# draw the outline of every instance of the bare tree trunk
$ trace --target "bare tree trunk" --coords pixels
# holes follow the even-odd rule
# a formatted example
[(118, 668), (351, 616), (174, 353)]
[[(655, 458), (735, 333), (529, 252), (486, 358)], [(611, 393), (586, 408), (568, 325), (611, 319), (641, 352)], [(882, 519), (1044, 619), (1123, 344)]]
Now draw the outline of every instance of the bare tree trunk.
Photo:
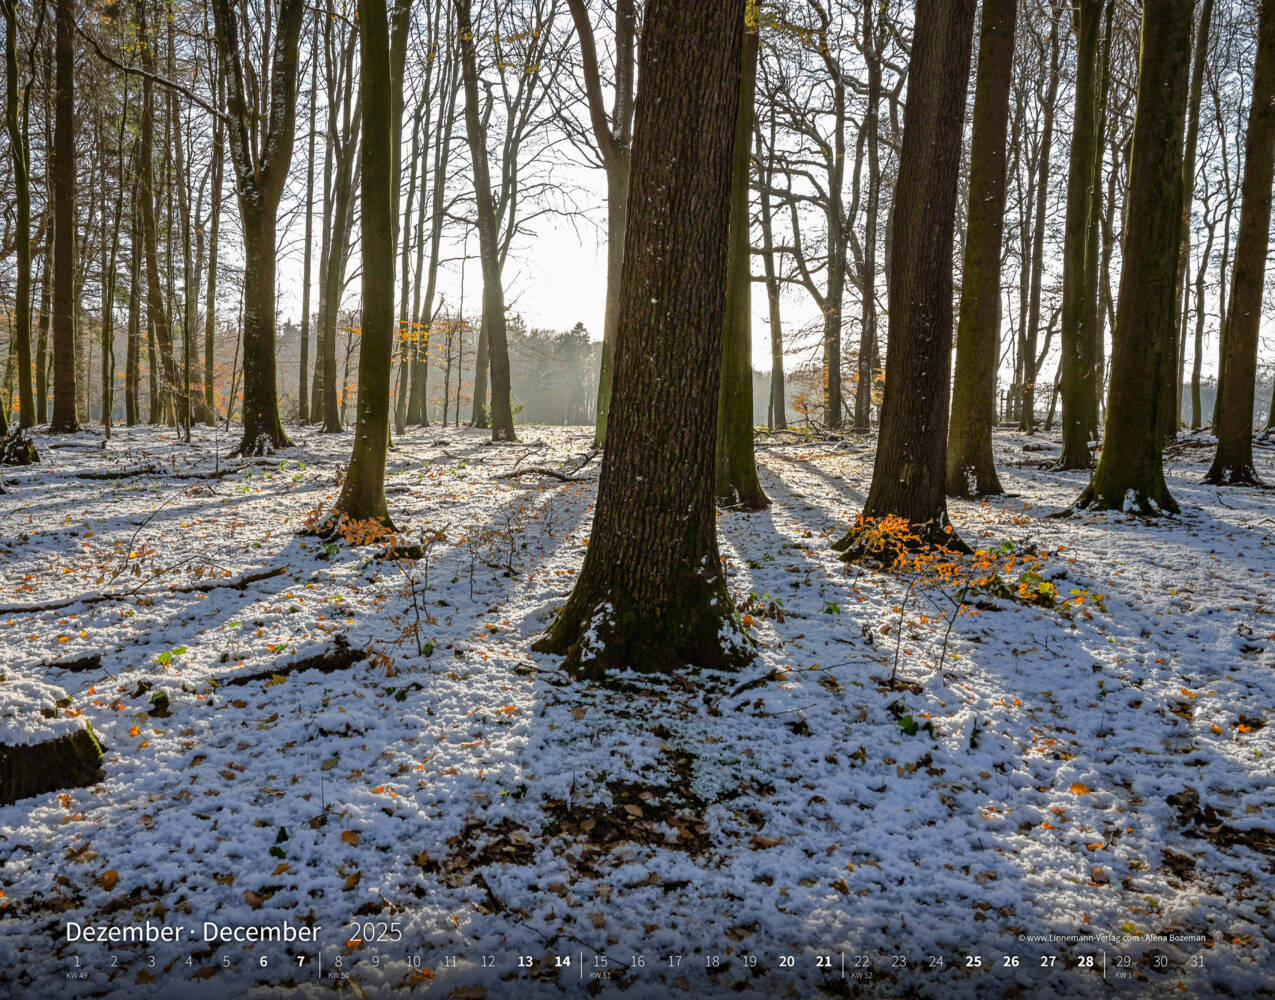
[(1161, 365), (1173, 365), (1175, 358), (1169, 347), (1177, 321), (1174, 298), (1178, 248), (1180, 244), (1182, 165), (1192, 7), (1177, 0), (1145, 0), (1143, 11), (1140, 66), (1117, 321), (1113, 333), (1111, 387), (1102, 452), (1091, 482), (1076, 501), (1075, 507), (1122, 510), (1148, 515), (1177, 511), (1178, 506), (1167, 490), (1162, 463), (1163, 435), (1158, 421)]
[(310, 373), (309, 347), (310, 343), (310, 310), (312, 259), (314, 178), (316, 136), (317, 70), (319, 59), (319, 19), (316, 15), (312, 36), (310, 90), (310, 121), (307, 163), (303, 263), (302, 315), (300, 353), (300, 370), (298, 384), (298, 417), (301, 424), (307, 424), (310, 419), (308, 392)]
[(836, 544), (848, 559), (863, 558), (892, 562), (898, 556), (898, 540), (889, 540), (883, 549), (875, 523), (893, 515), (905, 519), (918, 545), (968, 550), (949, 524), (944, 489), (950, 355), (952, 344), (952, 258), (961, 140), (976, 0), (918, 0), (897, 187), (894, 200), (896, 232), (892, 247), (886, 377), (879, 438), (872, 482), (860, 523)]
[(753, 124), (759, 37), (758, 25), (749, 24), (744, 33), (739, 105), (736, 119), (731, 186), (731, 206), (727, 278), (727, 304), (723, 338), (716, 441), (715, 491), (718, 501), (740, 510), (759, 511), (771, 505), (758, 480), (754, 450), (751, 301), (752, 285), (751, 274), (750, 149)]
[(1245, 147), (1244, 174), (1230, 303), (1222, 333), (1222, 365), (1218, 387), (1219, 401), (1215, 414), (1216, 454), (1204, 481), (1216, 485), (1263, 485), (1253, 462), (1252, 441), (1256, 370), (1266, 258), (1269, 244), (1273, 176), (1275, 172), (1275, 0), (1264, 0), (1261, 7), (1252, 97)]
[(867, 73), (867, 104), (864, 120), (868, 169), (861, 284), (862, 312), (855, 395), (854, 431), (866, 434), (870, 428), (873, 386), (875, 379), (874, 358), (877, 352), (877, 316), (875, 292), (877, 276), (876, 257), (881, 179), (879, 156), (879, 111), (882, 83), (881, 56), (877, 33), (873, 21), (874, 0), (863, 0), (863, 23), (864, 55)]
[[(157, 412), (159, 421), (176, 422), (174, 396), (177, 380), (170, 321), (159, 272), (158, 230), (155, 206), (157, 201), (153, 173), (154, 139), (154, 110), (155, 104), (152, 80), (143, 77), (138, 173), (143, 245), (145, 250), (145, 268), (148, 314), (153, 324), (160, 367), (156, 374), (158, 398), (152, 409), (153, 418)], [(141, 50), (143, 68), (151, 74), (155, 71), (153, 40), (148, 37), (145, 0), (137, 0), (138, 44)]]
[(229, 0), (212, 0), (217, 44), (226, 80), (229, 139), (245, 239), (243, 436), (237, 450), (240, 455), (257, 454), (291, 445), (283, 429), (278, 410), (275, 353), (275, 298), (276, 212), (290, 164), (294, 140), (298, 47), (304, 9), (303, 0), (280, 0), (276, 31), (269, 50), (269, 106), (265, 109), (264, 128), (257, 120), (262, 111), (249, 105), (241, 48), (239, 16)]
[(46, 228), (45, 245), (44, 249), (39, 310), (36, 323), (35, 384), (36, 424), (42, 424), (48, 421), (49, 344), (51, 327), (51, 308), (54, 266), (53, 260), (54, 254), (55, 226), (52, 222), (52, 213), (48, 212), (49, 222)]
[[(768, 308), (771, 355), (771, 368), (769, 410), (769, 426), (773, 429), (787, 429), (783, 337), (780, 309), (780, 288), (775, 267), (775, 248), (773, 234), (773, 222), (770, 195), (773, 173), (763, 159), (763, 149), (760, 130), (756, 130), (756, 158), (761, 165), (760, 200), (761, 211), (762, 253)], [(774, 126), (772, 117), (772, 148)]]
[(141, 244), (137, 184), (132, 185), (132, 203), (130, 207), (130, 247), (128, 316), (126, 337), (125, 392), (126, 426), (135, 426), (140, 419), (139, 396), (140, 368), (140, 333), (141, 299), (140, 282), (141, 260)]
[(1191, 384), (1191, 431), (1199, 431), (1202, 424), (1201, 376), (1205, 314), (1205, 279), (1215, 236), (1216, 219), (1208, 223), (1206, 243), (1195, 278), (1195, 326)]
[(1024, 345), (1024, 373), (1020, 428), (1029, 434), (1034, 432), (1035, 384), (1040, 372), (1035, 364), (1040, 326), (1041, 297), (1044, 265), (1044, 240), (1049, 184), (1049, 172), (1060, 72), (1060, 49), (1059, 36), (1062, 5), (1057, 2), (1053, 7), (1050, 41), (1050, 61), (1049, 80), (1043, 108), (1042, 136), (1035, 199), (1036, 216), (1034, 221), (1031, 257), (1031, 274), (1026, 338)]
[(1085, 325), (1095, 317), (1087, 305), (1089, 267), (1090, 227), (1096, 223), (1093, 177), (1097, 129), (1098, 57), (1103, 0), (1077, 0), (1075, 11), (1077, 42), (1075, 100), (1069, 166), (1063, 259), (1062, 372), (1061, 390), (1063, 445), (1057, 467), (1061, 469), (1085, 469), (1091, 466), (1090, 442), (1096, 427), (1091, 421), (1089, 398), (1094, 395), (1092, 346), (1092, 331)]
[(1163, 432), (1169, 441), (1175, 437), (1181, 420), (1182, 378), (1187, 328), (1187, 282), (1190, 253), (1191, 220), (1200, 114), (1214, 0), (1202, 0), (1194, 45), (1195, 53), (1191, 72), (1183, 174), (1181, 239), (1178, 257), (1175, 298), (1176, 312), (1180, 319), (1176, 340), (1181, 358), (1172, 391), (1166, 393), (1161, 416)]
[(26, 101), (20, 102), (18, 85), (17, 14), (14, 0), (3, 0), (1, 5), (5, 22), (5, 63), (7, 103), (6, 121), (13, 167), (16, 206), (15, 229), (16, 274), (13, 334), (16, 350), (19, 414), (18, 427), (31, 428), (36, 422), (35, 402), (32, 390), (31, 321), (31, 268), (32, 256), (30, 226), (29, 153), (25, 129)]
[[(218, 289), (219, 241), (225, 147), (225, 129), (220, 121), (214, 125), (212, 160), (210, 171), (211, 190), (206, 308), (204, 338), (204, 398), (209, 426), (214, 425), (218, 419), (215, 401), (215, 369), (216, 298)], [(219, 69), (216, 75), (217, 103), (219, 107), (224, 106), (224, 78)]]
[(995, 468), (991, 433), (996, 420), (996, 375), (999, 359), (1001, 245), (1004, 216), (1007, 126), (1016, 19), (1016, 0), (983, 0), (971, 151), (968, 215), (950, 428), (946, 456), (946, 491), (951, 496), (974, 497), (1003, 493)]
[(76, 187), (74, 117), (74, 49), (73, 38), (74, 0), (56, 0), (56, 33), (55, 40), (56, 82), (54, 138), (51, 175), (55, 222), (54, 238), (53, 311), (53, 409), (50, 430), (61, 433), (78, 432), (74, 329), (75, 292), (75, 209)]
[(595, 421), (595, 447), (605, 447), (607, 423), (613, 389), (613, 365), (626, 228), (627, 207), (631, 168), (631, 144), (634, 103), (636, 13), (634, 0), (617, 0), (615, 7), (615, 70), (613, 107), (609, 115), (605, 106), (595, 41), (584, 0), (567, 0), (579, 40), (586, 95), (594, 137), (606, 171), (608, 215), (608, 246), (606, 300)]
[[(503, 293), (496, 227), (497, 222), (492, 201), (485, 132), (479, 117), (478, 81), (469, 0), (454, 0), (461, 43), (462, 73), (466, 98), (465, 113), (468, 141), (472, 158), (483, 283), (483, 324), (490, 353), (491, 397), (491, 428), (493, 441), (515, 441), (510, 397), (510, 372)], [(476, 387), (475, 398), (475, 426), (481, 426), (477, 420), (480, 406)]]
[(394, 308), (395, 253), (393, 177), (392, 173), (394, 133), (391, 118), (394, 110), (389, 55), (389, 31), (384, 0), (359, 0), (360, 104), (362, 111), (361, 175), (362, 327), (359, 350), (358, 405), (353, 450), (335, 512), (356, 522), (372, 520), (392, 529), (384, 493), (385, 461), (389, 430), (390, 388), (395, 329)]

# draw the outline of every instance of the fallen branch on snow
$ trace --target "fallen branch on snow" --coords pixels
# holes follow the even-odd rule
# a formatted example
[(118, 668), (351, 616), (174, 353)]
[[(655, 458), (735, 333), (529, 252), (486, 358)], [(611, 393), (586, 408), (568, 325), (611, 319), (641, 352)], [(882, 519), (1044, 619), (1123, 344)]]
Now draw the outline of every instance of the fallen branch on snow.
[[(56, 601), (39, 604), (0, 606), (0, 614), (28, 614), (61, 609), (79, 603), (89, 604), (121, 599), (138, 595), (143, 588), (102, 593), (86, 593)], [(244, 589), (251, 584), (282, 575), (288, 567), (275, 567), (269, 569), (247, 574), (241, 577), (229, 580), (205, 581), (191, 585), (170, 587), (167, 591), (156, 591), (152, 594), (204, 592), (222, 588)]]

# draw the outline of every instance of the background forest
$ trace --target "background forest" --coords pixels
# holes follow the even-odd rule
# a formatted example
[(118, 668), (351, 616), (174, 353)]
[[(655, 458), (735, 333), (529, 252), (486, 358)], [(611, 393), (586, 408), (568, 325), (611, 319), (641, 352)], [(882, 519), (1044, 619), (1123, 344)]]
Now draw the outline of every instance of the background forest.
[[(0, 699), (0, 969), (8, 996), (246, 995), (625, 996), (1274, 997), (1275, 617), (1275, 421), (1269, 256), (1275, 171), (1275, 0), (3, 0), (5, 123), (0, 136)], [(144, 936), (180, 922), (189, 938)]]
[[(166, 2), (80, 4), (62, 57), (72, 60), (74, 202), (70, 309), (76, 421), (155, 422), (186, 420), (186, 383), (193, 420), (234, 417), (242, 392), (243, 240), (225, 119), (226, 86), (209, 5)], [(750, 170), (755, 364), (771, 373), (771, 395), (756, 402), (757, 422), (782, 426), (787, 419), (866, 428), (873, 418), (871, 389), (884, 361), (884, 308), (912, 15), (907, 3), (813, 2), (763, 4)], [(481, 115), (494, 177), (500, 263), (512, 308), (527, 318), (510, 336), (514, 399), (522, 422), (584, 423), (596, 420), (596, 367), (602, 329), (606, 258), (574, 249), (587, 242), (604, 249), (623, 234), (607, 193), (619, 194), (631, 114), (642, 4), (582, 6), (554, 0), (475, 5)], [(1088, 238), (1096, 242), (1095, 368), (1102, 407), (1120, 264), (1137, 75), (1139, 6), (1118, 0), (1096, 7), (1090, 51), (1082, 51), (1068, 4), (1025, 0), (1018, 14), (1012, 66), (996, 406), (1000, 420), (1053, 425), (1059, 419), (1069, 178), (1078, 84), (1096, 104)], [(487, 381), (471, 160), (465, 143), (454, 8), (434, 0), (396, 7), (398, 301), (394, 395), (399, 425), (456, 418), (483, 421)], [(352, 5), (307, 8), (288, 70), (295, 79), (294, 120), (277, 213), (277, 393), (289, 421), (326, 418), (322, 358), (334, 356), (335, 425), (348, 421), (357, 384), (360, 313), (358, 57)], [(1210, 424), (1234, 254), (1256, 40), (1257, 4), (1233, 0), (1197, 7), (1188, 145), (1192, 182), (1180, 257), (1177, 373), (1183, 426)], [(0, 138), (5, 359), (0, 394), (11, 422), (46, 423), (53, 393), (53, 163), (58, 9), (40, 0), (8, 6), (9, 125)], [(274, 12), (248, 4), (239, 26), (249, 98), (263, 117), (269, 100)], [(1254, 417), (1268, 425), (1271, 340), (1263, 332)], [(573, 333), (552, 345), (526, 333), (546, 319)], [(576, 307), (539, 288), (564, 289), (581, 293)], [(617, 29), (621, 78), (629, 100), (616, 102)], [(554, 385), (574, 388), (570, 398), (548, 400)], [(31, 412), (20, 412), (25, 381), (30, 381)], [(969, 185), (968, 149), (961, 166), (962, 191)], [(964, 240), (957, 238), (957, 293)]]

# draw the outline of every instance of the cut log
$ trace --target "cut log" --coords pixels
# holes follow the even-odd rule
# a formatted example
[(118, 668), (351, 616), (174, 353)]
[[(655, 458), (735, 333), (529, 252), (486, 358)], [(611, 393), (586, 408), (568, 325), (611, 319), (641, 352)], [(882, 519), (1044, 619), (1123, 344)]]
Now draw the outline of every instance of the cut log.
[(71, 709), (71, 698), (63, 689), (33, 678), (7, 676), (0, 679), (0, 806), (10, 804), (20, 799), (61, 789), (88, 785), (101, 780), (102, 747), (83, 719)]
[(12, 746), (0, 744), (0, 806), (11, 804), (21, 799), (64, 789), (89, 786), (104, 779), (102, 768), (103, 748), (88, 725), (77, 731), (36, 744)]
[(66, 670), (72, 672), (87, 672), (101, 669), (102, 663), (102, 652), (93, 652), (76, 657), (59, 660), (47, 661), (41, 665), (45, 667)]
[(335, 637), (333, 648), (277, 667), (249, 674), (235, 675), (217, 680), (220, 686), (240, 686), (256, 682), (269, 681), (277, 677), (310, 670), (317, 670), (323, 673), (328, 673), (347, 668), (367, 658), (367, 654), (364, 650), (351, 648), (345, 635), (339, 634)]

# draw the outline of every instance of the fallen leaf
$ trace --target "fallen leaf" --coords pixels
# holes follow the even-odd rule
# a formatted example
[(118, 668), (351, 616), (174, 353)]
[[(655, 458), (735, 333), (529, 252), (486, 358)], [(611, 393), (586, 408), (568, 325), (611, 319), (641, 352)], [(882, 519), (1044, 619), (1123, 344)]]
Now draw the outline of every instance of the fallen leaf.
[(341, 840), (346, 843), (352, 846), (358, 846), (360, 839), (360, 834), (356, 831), (346, 831), (341, 834)]
[(119, 880), (119, 874), (117, 870), (113, 869), (109, 869), (101, 874), (96, 880), (98, 886), (107, 891), (112, 890)]

